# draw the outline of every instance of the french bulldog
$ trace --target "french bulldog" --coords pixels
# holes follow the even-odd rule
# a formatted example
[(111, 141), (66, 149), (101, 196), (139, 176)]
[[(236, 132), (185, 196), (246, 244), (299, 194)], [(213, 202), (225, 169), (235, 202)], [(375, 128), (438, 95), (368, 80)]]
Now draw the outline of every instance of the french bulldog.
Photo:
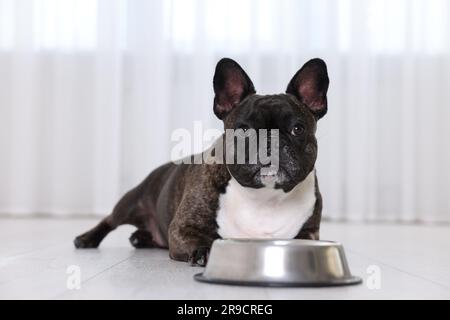
[(317, 58), (307, 62), (298, 70), (289, 83), (285, 94), (267, 95), (257, 95), (252, 81), (238, 63), (228, 58), (223, 58), (217, 64), (213, 80), (214, 96), (213, 109), (216, 116), (223, 121), (224, 129), (257, 129), (278, 130), (278, 169), (276, 173), (268, 176), (260, 174), (265, 165), (259, 163), (243, 163), (211, 162), (198, 164), (186, 163), (176, 164), (172, 162), (162, 165), (149, 174), (142, 183), (126, 193), (115, 206), (111, 214), (90, 230), (74, 238), (75, 248), (96, 248), (108, 233), (123, 224), (129, 224), (138, 228), (130, 237), (131, 244), (137, 248), (168, 248), (171, 259), (189, 262), (193, 265), (205, 266), (212, 243), (217, 238), (239, 238), (318, 239), (322, 207), (322, 201), (315, 170), (317, 151), (316, 131), (317, 123), (327, 112), (327, 93), (329, 82), (325, 61)]

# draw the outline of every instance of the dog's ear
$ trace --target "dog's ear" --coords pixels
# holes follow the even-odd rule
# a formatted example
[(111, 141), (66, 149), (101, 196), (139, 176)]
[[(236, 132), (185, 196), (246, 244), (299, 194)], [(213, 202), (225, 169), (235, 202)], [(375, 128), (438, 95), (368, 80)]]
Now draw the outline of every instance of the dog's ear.
[(327, 113), (327, 92), (329, 84), (329, 80), (327, 72), (327, 67), (324, 61), (318, 58), (307, 61), (303, 66), (294, 76), (291, 80), (286, 90), (286, 93), (291, 94), (295, 96), (310, 109), (311, 112), (319, 119)]
[(213, 80), (213, 85), (215, 94), (214, 103), (214, 112), (219, 119), (224, 119), (229, 112), (241, 101), (247, 96), (255, 93), (254, 85), (248, 76), (238, 63), (231, 59), (227, 58), (222, 58), (217, 64)]

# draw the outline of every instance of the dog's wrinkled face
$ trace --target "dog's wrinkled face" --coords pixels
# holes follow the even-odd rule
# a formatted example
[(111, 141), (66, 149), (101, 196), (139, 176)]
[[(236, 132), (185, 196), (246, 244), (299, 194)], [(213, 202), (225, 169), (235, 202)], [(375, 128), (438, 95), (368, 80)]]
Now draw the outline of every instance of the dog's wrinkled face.
[[(326, 95), (329, 82), (325, 63), (319, 59), (310, 60), (297, 72), (290, 82), (285, 94), (271, 95), (256, 95), (253, 84), (245, 72), (237, 63), (230, 59), (222, 59), (217, 65), (214, 80), (215, 97), (214, 102), (214, 111), (217, 116), (224, 121), (225, 129), (241, 130), (250, 134), (245, 136), (245, 163), (237, 163), (238, 144), (235, 137), (234, 150), (234, 163), (226, 163), (230, 174), (242, 185), (246, 187), (257, 188), (268, 186), (288, 192), (307, 177), (309, 173), (313, 170), (317, 155), (317, 144), (315, 136), (317, 120), (327, 112), (327, 104)], [(250, 162), (251, 153), (258, 152), (260, 144), (267, 146), (266, 151), (269, 155), (275, 154), (277, 158), (277, 167), (268, 174), (262, 170), (271, 164), (261, 163), (260, 158), (256, 162)], [(267, 143), (261, 143), (261, 134), (265, 132), (259, 129), (266, 129), (268, 139)], [(258, 148), (252, 151), (248, 148), (251, 139), (257, 142)], [(278, 143), (271, 144), (272, 140), (277, 140)]]
[[(300, 182), (304, 180), (314, 167), (317, 153), (317, 146), (315, 137), (316, 121), (311, 112), (292, 95), (282, 94), (278, 95), (250, 95), (226, 118), (225, 129), (254, 129), (259, 133), (259, 129), (267, 129), (268, 142), (263, 144), (268, 147), (270, 156), (271, 129), (278, 129), (278, 165), (271, 175), (263, 175), (260, 168), (269, 166), (269, 164), (262, 164), (260, 160), (255, 164), (246, 163), (242, 164), (228, 164), (229, 171), (240, 184), (244, 186), (257, 188), (273, 184), (275, 188), (281, 188), (286, 191), (291, 189)], [(249, 147), (245, 151), (247, 161), (249, 158)], [(237, 153), (238, 143), (234, 144), (235, 156)], [(260, 137), (257, 133), (258, 147), (261, 142)], [(247, 138), (247, 145), (250, 138)]]

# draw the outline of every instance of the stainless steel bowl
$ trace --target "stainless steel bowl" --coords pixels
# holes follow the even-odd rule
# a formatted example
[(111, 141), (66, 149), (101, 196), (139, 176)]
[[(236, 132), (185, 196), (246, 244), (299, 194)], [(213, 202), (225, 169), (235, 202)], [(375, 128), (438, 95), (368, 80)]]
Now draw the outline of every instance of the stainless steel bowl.
[(329, 241), (295, 240), (226, 239), (214, 241), (204, 273), (194, 275), (194, 279), (204, 282), (240, 285), (271, 286), (332, 286), (356, 284), (361, 283), (361, 278), (351, 275), (345, 256), (343, 247), (340, 243)]

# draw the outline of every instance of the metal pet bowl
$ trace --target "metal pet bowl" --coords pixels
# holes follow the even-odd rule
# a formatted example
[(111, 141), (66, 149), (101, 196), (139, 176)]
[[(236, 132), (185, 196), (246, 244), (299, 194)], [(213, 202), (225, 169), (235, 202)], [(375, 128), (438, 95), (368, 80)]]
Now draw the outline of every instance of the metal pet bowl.
[(204, 273), (197, 274), (193, 277), (198, 281), (212, 283), (239, 285), (286, 287), (308, 287), (348, 285), (361, 283), (361, 278), (351, 275), (345, 256), (343, 247), (340, 243), (329, 241), (299, 240), (271, 240), (249, 239), (228, 239), (214, 241)]

